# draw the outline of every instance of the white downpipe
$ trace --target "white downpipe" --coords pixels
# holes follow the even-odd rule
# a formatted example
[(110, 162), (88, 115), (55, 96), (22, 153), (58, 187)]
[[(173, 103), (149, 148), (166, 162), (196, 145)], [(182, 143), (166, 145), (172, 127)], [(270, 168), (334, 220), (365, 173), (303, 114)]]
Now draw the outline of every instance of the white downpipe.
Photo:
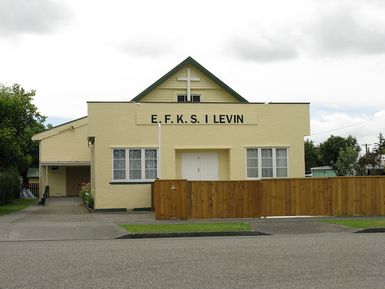
[(45, 174), (46, 172), (45, 183), (45, 187), (48, 186), (48, 165), (46, 165)]
[(160, 179), (161, 179), (161, 125), (162, 124), (158, 123), (158, 171), (157, 178)]

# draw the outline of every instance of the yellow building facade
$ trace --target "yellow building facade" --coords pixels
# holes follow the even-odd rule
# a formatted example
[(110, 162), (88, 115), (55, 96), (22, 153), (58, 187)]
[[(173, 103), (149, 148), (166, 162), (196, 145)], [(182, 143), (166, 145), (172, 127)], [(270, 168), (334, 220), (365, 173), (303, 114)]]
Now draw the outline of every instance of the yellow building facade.
[(309, 103), (250, 103), (225, 84), (193, 59), (189, 57), (129, 102), (88, 102), (88, 116), (35, 135), (33, 139), (40, 142), (40, 156), (41, 188), (48, 184), (50, 188), (50, 195), (65, 196), (74, 194), (80, 183), (90, 181), (96, 209), (120, 209), (147, 208), (151, 206), (151, 185), (154, 179), (231, 180), (304, 177), (304, 136), (310, 135)]

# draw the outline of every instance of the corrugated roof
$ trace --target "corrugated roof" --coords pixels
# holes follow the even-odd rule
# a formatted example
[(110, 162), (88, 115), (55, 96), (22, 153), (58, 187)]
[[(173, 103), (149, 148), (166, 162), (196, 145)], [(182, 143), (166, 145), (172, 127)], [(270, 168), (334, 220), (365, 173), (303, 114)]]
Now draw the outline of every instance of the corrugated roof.
[(39, 168), (29, 168), (27, 174), (27, 178), (39, 178)]

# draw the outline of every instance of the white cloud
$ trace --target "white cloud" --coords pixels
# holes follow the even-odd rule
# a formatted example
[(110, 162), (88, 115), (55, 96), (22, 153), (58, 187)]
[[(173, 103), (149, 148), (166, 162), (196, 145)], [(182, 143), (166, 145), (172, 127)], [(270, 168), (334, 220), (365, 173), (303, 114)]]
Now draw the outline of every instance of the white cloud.
[(372, 114), (368, 114), (352, 115), (342, 112), (325, 113), (311, 120), (311, 136), (308, 138), (318, 143), (323, 142), (331, 135), (336, 135), (345, 137), (351, 135), (357, 138), (359, 144), (372, 144), (376, 142), (379, 132), (385, 133), (385, 109)]
[(289, 33), (283, 33), (280, 35), (270, 35), (265, 32), (256, 32), (252, 33), (247, 33), (247, 35), (239, 36), (235, 36), (231, 41), (230, 45), (230, 50), (238, 57), (245, 60), (249, 60), (261, 62), (268, 62), (280, 60), (288, 60), (297, 58), (298, 54), (298, 48), (291, 34)]
[(55, 1), (49, 0), (0, 0), (0, 34), (12, 37), (22, 34), (27, 34), (31, 33), (36, 34), (43, 34), (52, 32), (61, 21), (69, 20), (70, 14), (66, 6)]
[(325, 1), (318, 4), (319, 13), (312, 22), (303, 27), (304, 43), (306, 49), (314, 49), (323, 54), (330, 55), (369, 54), (385, 53), (385, 19), (383, 16), (385, 12), (382, 6), (374, 5), (369, 5), (363, 1)]

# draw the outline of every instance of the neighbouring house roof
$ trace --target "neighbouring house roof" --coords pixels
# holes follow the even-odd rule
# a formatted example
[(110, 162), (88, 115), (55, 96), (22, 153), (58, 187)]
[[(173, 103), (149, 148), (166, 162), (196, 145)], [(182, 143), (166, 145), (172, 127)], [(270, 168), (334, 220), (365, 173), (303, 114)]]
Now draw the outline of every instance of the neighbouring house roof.
[(77, 128), (88, 124), (88, 117), (86, 116), (81, 118), (80, 118), (61, 124), (46, 130), (33, 136), (32, 135), (32, 140), (35, 141), (39, 141), (46, 138), (56, 135), (68, 130), (72, 129), (72, 130)]
[(227, 85), (213, 74), (195, 60), (190, 56), (183, 61), (163, 76), (131, 100), (135, 102), (139, 102), (142, 98), (148, 94), (157, 87), (172, 76), (172, 75), (176, 73), (186, 65), (191, 65), (199, 70), (214, 82), (240, 102), (248, 103), (248, 101)]
[(39, 178), (39, 168), (29, 168), (27, 174), (27, 178)]
[(319, 166), (321, 167), (317, 167), (309, 168), (312, 170), (334, 170), (333, 167), (329, 166)]

